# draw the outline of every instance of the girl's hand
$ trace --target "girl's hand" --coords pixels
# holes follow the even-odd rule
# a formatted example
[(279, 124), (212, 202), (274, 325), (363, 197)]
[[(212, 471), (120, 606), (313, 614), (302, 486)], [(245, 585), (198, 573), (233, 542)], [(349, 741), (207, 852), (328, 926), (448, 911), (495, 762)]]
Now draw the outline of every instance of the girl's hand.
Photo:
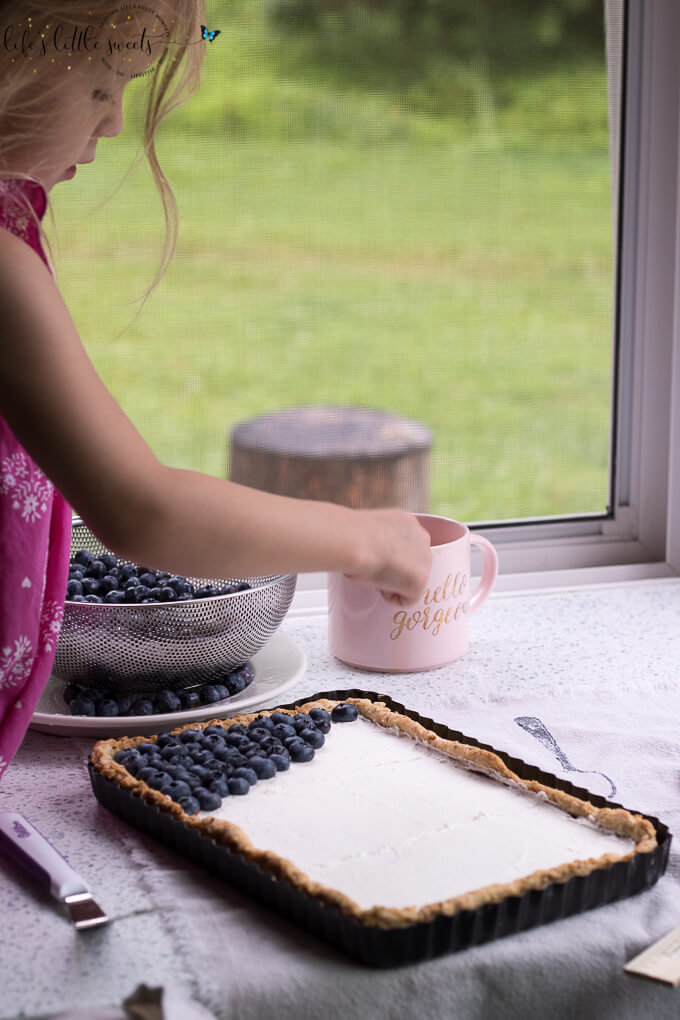
[(421, 526), (413, 514), (398, 509), (361, 510), (358, 514), (368, 528), (369, 555), (364, 569), (347, 575), (350, 579), (378, 588), (386, 599), (400, 605), (406, 605), (417, 600), (427, 583), (432, 559), (429, 533)]

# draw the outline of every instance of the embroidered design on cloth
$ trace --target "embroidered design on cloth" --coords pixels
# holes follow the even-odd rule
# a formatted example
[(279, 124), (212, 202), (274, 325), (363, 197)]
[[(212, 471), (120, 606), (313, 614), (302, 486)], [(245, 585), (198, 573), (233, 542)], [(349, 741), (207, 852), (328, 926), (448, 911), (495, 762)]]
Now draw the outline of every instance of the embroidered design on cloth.
[(33, 651), (32, 644), (28, 637), (23, 635), (14, 640), (14, 648), (7, 646), (0, 649), (0, 690), (11, 687), (19, 686), (29, 677), (33, 663)]
[(52, 484), (43, 473), (27, 456), (23, 451), (19, 451), (4, 459), (0, 465), (0, 495), (10, 496), (12, 509), (19, 513), (23, 519), (29, 523), (34, 523), (46, 513), (50, 505), (50, 499), (53, 489)]
[(41, 644), (44, 651), (51, 652), (55, 649), (59, 635), (64, 611), (64, 605), (54, 600), (46, 600), (43, 606), (39, 627)]

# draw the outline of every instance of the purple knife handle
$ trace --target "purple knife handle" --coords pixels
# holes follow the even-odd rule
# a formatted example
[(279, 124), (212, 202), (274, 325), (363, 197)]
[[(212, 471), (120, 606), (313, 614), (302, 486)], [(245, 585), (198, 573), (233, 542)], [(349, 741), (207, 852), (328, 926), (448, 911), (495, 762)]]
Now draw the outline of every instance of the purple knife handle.
[(79, 893), (89, 892), (88, 886), (41, 833), (18, 812), (0, 812), (0, 848), (16, 863), (23, 868), (48, 889), (57, 899), (63, 899), (67, 896)]

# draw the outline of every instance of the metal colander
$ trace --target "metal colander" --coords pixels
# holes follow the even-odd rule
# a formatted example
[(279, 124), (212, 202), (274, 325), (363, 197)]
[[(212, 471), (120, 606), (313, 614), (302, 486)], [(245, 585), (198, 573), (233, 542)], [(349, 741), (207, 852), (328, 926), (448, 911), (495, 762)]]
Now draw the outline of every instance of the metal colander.
[[(289, 575), (222, 579), (187, 577), (195, 586), (212, 585), (219, 589), (246, 580), (251, 586), (250, 590), (190, 601), (142, 605), (128, 604), (90, 604), (65, 602), (64, 616), (53, 667), (53, 674), (65, 682), (129, 693), (167, 688), (178, 689), (211, 681), (242, 665), (263, 646), (279, 626), (291, 603), (297, 578)], [(80, 549), (87, 549), (96, 556), (109, 551), (80, 520), (75, 520), (72, 531), (71, 558)], [(117, 557), (118, 565), (131, 562)]]

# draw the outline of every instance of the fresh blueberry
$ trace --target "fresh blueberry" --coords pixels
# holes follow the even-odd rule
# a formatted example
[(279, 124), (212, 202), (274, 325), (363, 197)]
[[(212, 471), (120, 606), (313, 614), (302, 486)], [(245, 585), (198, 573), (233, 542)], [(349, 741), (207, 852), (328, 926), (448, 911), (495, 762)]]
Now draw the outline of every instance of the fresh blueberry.
[(319, 730), (312, 726), (300, 731), (299, 736), (310, 746), (315, 749), (318, 749), (324, 745), (325, 741), (323, 733)]
[(245, 679), (238, 671), (228, 676), (225, 682), (225, 686), (228, 690), (229, 696), (234, 696), (242, 692), (246, 688), (247, 684)]
[(86, 567), (90, 565), (94, 559), (93, 554), (88, 550), (82, 549), (77, 552), (73, 558), (73, 561)]
[(295, 737), (297, 734), (295, 727), (288, 724), (280, 723), (276, 725), (272, 731), (273, 736), (283, 741), (290, 737)]
[(250, 784), (245, 778), (236, 776), (228, 780), (228, 787), (230, 795), (246, 795), (250, 789)]
[(142, 781), (147, 782), (161, 773), (154, 767), (149, 765), (146, 765), (140, 769), (137, 774), (137, 778)]
[(136, 593), (136, 589), (134, 586), (127, 587), (124, 592), (124, 602), (128, 604), (136, 604), (137, 600)]
[(134, 589), (135, 600), (138, 604), (143, 602), (151, 597), (149, 588), (139, 583)]
[(226, 763), (230, 762), (234, 756), (234, 755), (239, 755), (235, 748), (230, 748), (228, 745), (224, 744), (221, 746), (214, 748), (213, 752), (216, 759), (221, 762)]
[(174, 589), (166, 585), (160, 588), (160, 602), (169, 602), (177, 600), (177, 594)]
[(68, 684), (64, 689), (62, 693), (64, 701), (68, 705), (73, 699), (81, 694), (81, 688), (75, 684)]
[(193, 584), (187, 581), (184, 581), (181, 586), (180, 595), (190, 595), (192, 598), (194, 595), (195, 590)]
[(131, 714), (132, 705), (134, 700), (132, 696), (126, 695), (118, 696), (119, 715), (126, 715)]
[(358, 710), (355, 705), (343, 703), (335, 706), (332, 710), (331, 715), (331, 719), (333, 723), (351, 722), (357, 719), (358, 715)]
[(319, 729), (323, 734), (329, 732), (331, 725), (331, 718), (329, 713), (324, 709), (316, 707), (309, 710), (309, 716), (313, 721), (317, 729)]
[(257, 780), (257, 773), (251, 768), (242, 766), (234, 770), (233, 777), (245, 779), (251, 786), (256, 784)]
[(219, 689), (213, 685), (205, 684), (200, 689), (200, 699), (202, 704), (212, 704), (222, 700)]
[(68, 581), (66, 591), (66, 597), (69, 598), (75, 595), (83, 595), (83, 586), (80, 580), (73, 579)]
[(163, 733), (158, 736), (156, 743), (160, 748), (164, 748), (170, 746), (182, 747), (182, 743), (177, 735), (170, 733)]
[(289, 769), (290, 765), (290, 758), (286, 753), (286, 755), (279, 753), (272, 753), (269, 760), (273, 763), (278, 771), (285, 771)]
[(167, 762), (171, 762), (180, 755), (182, 754), (183, 744), (176, 745), (172, 744), (163, 746), (160, 753), (162, 758)]
[(79, 564), (69, 565), (69, 579), (73, 579), (82, 580), (85, 574), (85, 567)]
[(126, 601), (125, 593), (119, 590), (113, 590), (104, 595), (104, 603), (109, 604), (120, 604)]
[(99, 559), (94, 559), (87, 568), (86, 573), (86, 577), (96, 578), (99, 579), (104, 577), (107, 573), (107, 569), (104, 563)]
[(254, 756), (249, 759), (249, 768), (254, 771), (258, 779), (268, 779), (273, 777), (277, 772), (276, 765), (269, 758)]
[(176, 692), (181, 704), (181, 708), (184, 710), (189, 710), (197, 708), (200, 704), (200, 698), (198, 692), (194, 690), (180, 690)]
[(158, 745), (155, 743), (150, 741), (142, 742), (136, 746), (136, 750), (141, 754), (148, 756), (149, 755), (154, 755), (158, 753)]
[(174, 763), (170, 764), (166, 764), (165, 770), (166, 774), (176, 781), (181, 781), (185, 780), (188, 774), (187, 769), (177, 764)]
[(185, 594), (182, 594), (177, 597), (177, 601), (193, 601), (193, 595), (184, 593)]
[(155, 587), (157, 583), (156, 573), (149, 571), (143, 571), (145, 572), (140, 572), (139, 577), (140, 583), (151, 589)]
[(197, 775), (203, 784), (212, 777), (211, 771), (199, 764), (193, 764), (188, 770), (190, 774)]
[(221, 795), (206, 788), (199, 788), (194, 791), (194, 795), (198, 800), (200, 804), (201, 810), (206, 811), (217, 810), (221, 804)]
[(272, 722), (273, 726), (281, 724), (290, 725), (291, 720), (291, 716), (285, 713), (279, 712), (273, 712), (269, 717), (270, 721)]
[(118, 567), (121, 582), (124, 583), (132, 577), (136, 576), (137, 568), (132, 564), (123, 564)]
[(92, 577), (84, 577), (80, 583), (83, 594), (86, 596), (90, 594), (98, 594), (99, 590), (99, 581)]
[(150, 597), (157, 601), (161, 601), (161, 588), (157, 586), (150, 588)]
[(192, 795), (180, 798), (177, 802), (184, 812), (188, 815), (192, 815), (196, 813), (200, 810), (200, 802)]
[(167, 793), (174, 784), (172, 779), (163, 772), (157, 771), (156, 775), (148, 780), (146, 784), (162, 793)]
[(147, 697), (143, 697), (135, 700), (132, 705), (130, 711), (133, 716), (146, 716), (154, 714), (154, 707), (152, 699)]
[(249, 740), (244, 734), (228, 731), (224, 739), (227, 746), (237, 748), (238, 748)]
[(154, 697), (154, 704), (157, 713), (170, 713), (179, 711), (181, 708), (181, 702), (179, 697), (172, 691), (168, 689), (164, 689), (157, 692)]
[[(213, 753), (209, 748), (203, 747), (198, 754), (192, 754), (193, 759), (197, 764), (208, 765), (215, 760)], [(192, 746), (191, 750), (193, 750)]]
[(105, 696), (104, 692), (96, 688), (84, 688), (82, 691), (82, 696), (88, 698), (94, 702), (95, 704), (103, 699)]
[(274, 739), (269, 731), (265, 729), (257, 728), (249, 730), (250, 740), (261, 746), (265, 742), (269, 740)]
[(310, 725), (310, 719), (305, 713), (298, 713), (293, 716), (292, 723), (297, 733), (300, 733), (302, 729), (307, 729)]
[(262, 741), (260, 748), (263, 753), (270, 755), (273, 753), (280, 753), (284, 748), (282, 743), (276, 737), (269, 737), (266, 741)]
[(227, 699), (230, 695), (228, 688), (222, 684), (215, 684), (213, 685), (219, 696), (219, 700), (223, 700)]
[(213, 752), (219, 748), (223, 748), (227, 746), (225, 743), (223, 736), (213, 733), (206, 734), (205, 730), (203, 744), (206, 749)]
[(183, 587), (185, 583), (185, 579), (175, 575), (173, 575), (164, 581), (164, 587), (168, 587), (174, 589), (176, 596), (184, 593)]
[(184, 744), (188, 744), (196, 742), (202, 742), (203, 736), (201, 729), (190, 728), (184, 730), (179, 734), (179, 738)]
[(291, 758), (294, 762), (310, 762), (314, 757), (314, 749), (299, 737), (296, 741), (291, 741), (288, 748)]
[(100, 561), (105, 565), (108, 571), (109, 571), (117, 566), (117, 561), (115, 556), (109, 553), (102, 553), (99, 557)]
[(188, 770), (186, 775), (182, 780), (187, 783), (193, 792), (197, 788), (203, 785), (203, 780), (197, 775), (189, 771)]
[(73, 603), (85, 603), (86, 601), (86, 597), (82, 595), (75, 595), (71, 597), (70, 601)]
[(229, 789), (228, 780), (223, 777), (215, 778), (210, 781), (208, 785), (208, 789), (219, 796), (221, 798), (226, 798), (229, 794)]
[(103, 604), (103, 599), (99, 595), (93, 594), (89, 594), (84, 597), (86, 603), (99, 604)]
[(137, 587), (140, 583), (139, 578), (135, 575), (130, 575), (123, 585), (124, 590), (127, 591), (131, 588)]
[(121, 764), (125, 765), (128, 760), (130, 760), (138, 754), (134, 748), (126, 748), (118, 751), (114, 756), (114, 761)]
[(96, 712), (97, 716), (106, 717), (117, 717), (120, 713), (118, 701), (111, 698), (105, 698), (96, 705)]
[(110, 592), (118, 589), (118, 580), (114, 577), (110, 575), (104, 575), (99, 582), (99, 594), (105, 595)]
[(252, 720), (248, 728), (250, 730), (263, 728), (270, 732), (273, 730), (275, 723), (267, 716), (259, 716)]
[(235, 585), (236, 591), (241, 592), (251, 590), (251, 585), (244, 581), (240, 581)]
[(232, 735), (234, 734), (247, 735), (247, 731), (246, 727), (241, 724), (232, 724), (227, 728), (227, 732)]

